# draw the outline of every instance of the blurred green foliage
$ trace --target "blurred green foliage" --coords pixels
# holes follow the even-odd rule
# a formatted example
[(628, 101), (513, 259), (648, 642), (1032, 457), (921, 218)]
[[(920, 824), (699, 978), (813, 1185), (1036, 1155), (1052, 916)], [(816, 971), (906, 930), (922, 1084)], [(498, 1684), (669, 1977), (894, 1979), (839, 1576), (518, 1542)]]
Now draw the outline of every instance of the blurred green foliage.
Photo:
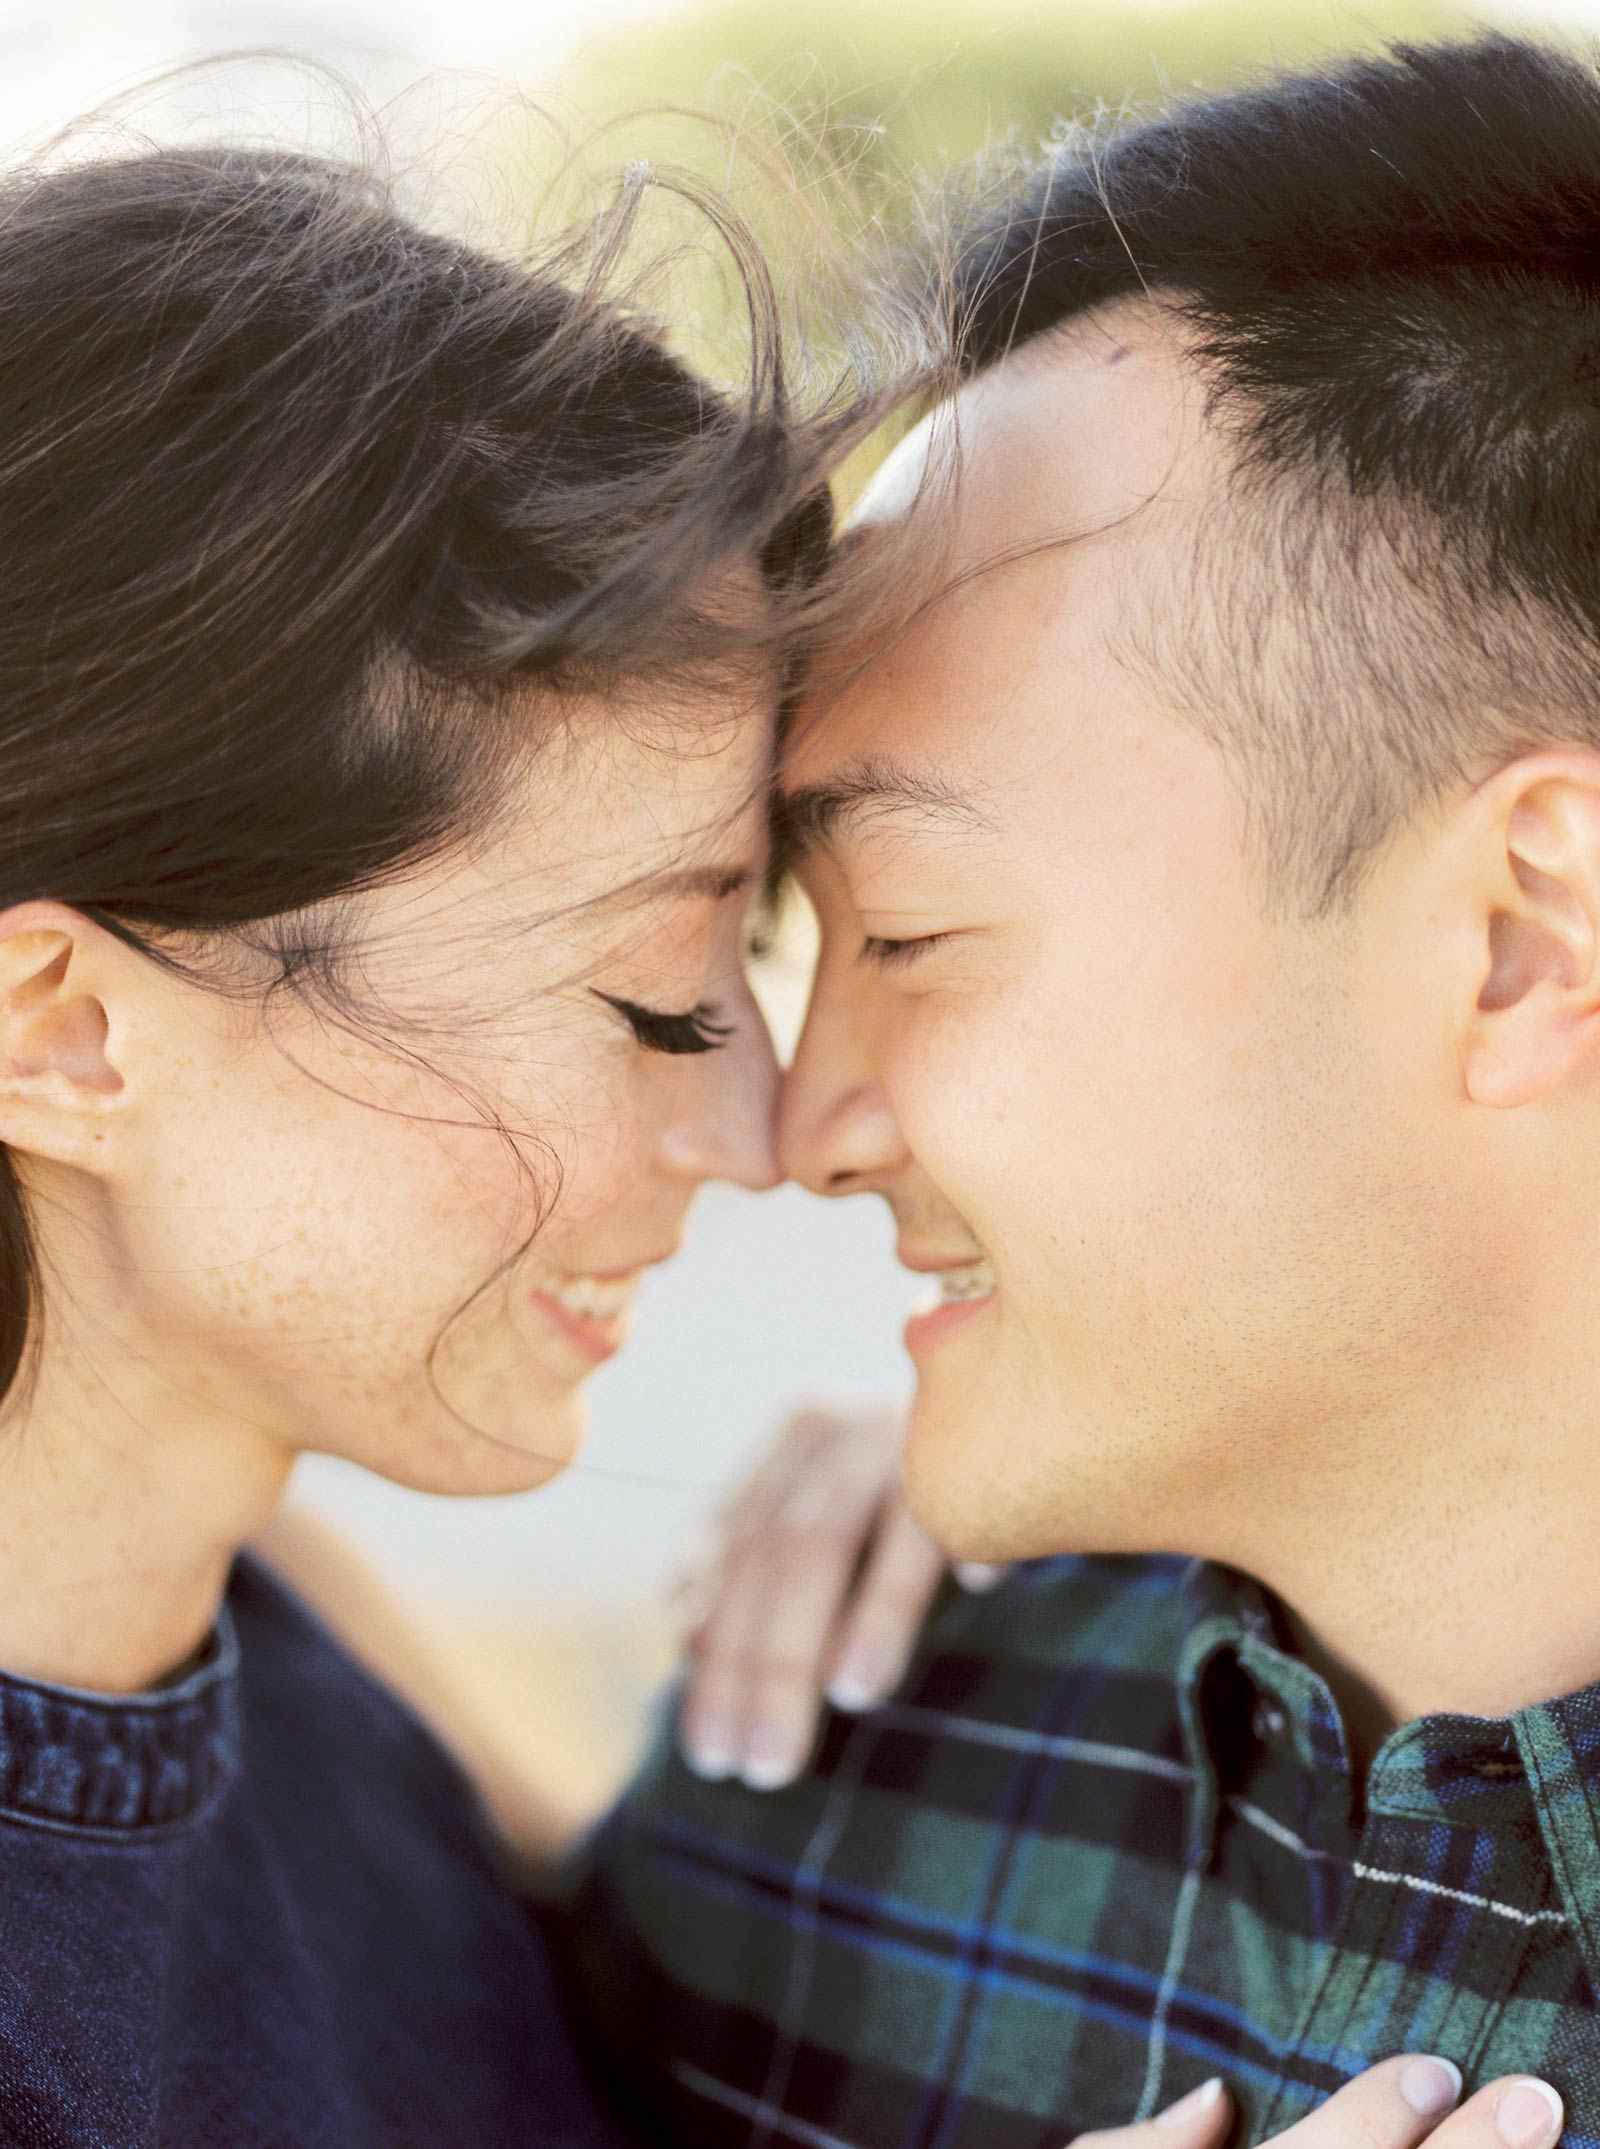
[(822, 129), (868, 163), (926, 169), (961, 163), (991, 144), (1031, 145), (1046, 137), (1059, 118), (1156, 98), (1193, 85), (1220, 85), (1253, 68), (1306, 61), (1389, 41), (1438, 37), (1486, 20), (1444, 0), (1382, 0), (1358, 13), (1322, 0), (1199, 0), (1171, 7), (1135, 0), (1074, 7), (1057, 0), (1028, 0), (1002, 8), (947, 0), (814, 0), (803, 8), (761, 0), (722, 0), (643, 22), (593, 44), (573, 67), (569, 87), (589, 110), (620, 110), (650, 100), (707, 105), (734, 119), (760, 106), (777, 106), (804, 130)]
[[(1017, 171), (1064, 122), (1152, 107), (1193, 87), (1222, 87), (1273, 67), (1310, 63), (1390, 43), (1465, 34), (1494, 21), (1493, 0), (1468, 8), (1454, 0), (1371, 0), (1359, 10), (1327, 0), (1110, 0), (1075, 7), (1057, 0), (747, 0), (692, 0), (590, 40), (556, 86), (563, 120), (587, 148), (564, 171), (580, 216), (627, 193), (630, 175), (649, 169), (625, 252), (630, 271), (644, 263), (637, 294), (664, 330), (709, 376), (730, 383), (750, 377), (750, 266), (771, 285), (809, 380), (826, 384), (857, 365), (872, 343), (872, 300), (895, 280), (871, 278), (870, 263), (902, 236), (916, 206), (954, 177), (957, 193), (1015, 186)], [(550, 141), (526, 125), (509, 164), (530, 179), (550, 170)], [(900, 428), (898, 420), (844, 470), (846, 492)], [(714, 198), (732, 212), (722, 232), (704, 204)], [(510, 199), (526, 205), (538, 187), (513, 182)], [(742, 261), (727, 232), (735, 227), (750, 242)]]
[[(1057, 0), (756, 0), (708, 0), (635, 21), (584, 46), (560, 82), (562, 100), (579, 127), (605, 123), (584, 168), (604, 193), (636, 159), (660, 173), (691, 171), (732, 205), (772, 262), (785, 265), (796, 318), (823, 374), (840, 352), (829, 331), (860, 316), (846, 264), (865, 236), (892, 237), (926, 186), (984, 169), (1000, 184), (1065, 120), (1153, 104), (1194, 85), (1220, 86), (1264, 68), (1324, 58), (1389, 42), (1459, 34), (1492, 18), (1445, 0), (1372, 0), (1360, 12), (1327, 0), (1107, 0), (1075, 7)], [(642, 222), (637, 251), (673, 261), (652, 299), (697, 361), (723, 379), (737, 376), (741, 288), (704, 221), (664, 186)]]

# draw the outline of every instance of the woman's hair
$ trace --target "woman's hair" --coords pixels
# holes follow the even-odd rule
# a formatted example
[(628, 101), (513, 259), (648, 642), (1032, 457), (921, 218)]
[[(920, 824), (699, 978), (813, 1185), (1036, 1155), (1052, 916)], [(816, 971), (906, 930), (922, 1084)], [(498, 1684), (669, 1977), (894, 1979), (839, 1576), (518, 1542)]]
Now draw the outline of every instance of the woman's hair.
[[(785, 596), (805, 583), (827, 545), (826, 469), (870, 400), (840, 395), (809, 421), (792, 409), (777, 309), (753, 243), (709, 193), (697, 202), (741, 274), (751, 357), (742, 391), (717, 393), (668, 350), (616, 285), (642, 186), (636, 172), (538, 269), (456, 243), (410, 222), (370, 163), (221, 147), (153, 150), (15, 174), (0, 183), (0, 517), (6, 588), (0, 615), (0, 906), (48, 896), (84, 912), (156, 961), (210, 981), (246, 950), (269, 987), (338, 993), (352, 907), (337, 901), (443, 854), (492, 814), (514, 754), (563, 695), (725, 658), (743, 634), (781, 636)], [(0, 1147), (0, 1397), (15, 1385), (42, 1300), (40, 1268), (11, 1155)], [(720, 567), (759, 564), (773, 602), (742, 628), (715, 598)]]

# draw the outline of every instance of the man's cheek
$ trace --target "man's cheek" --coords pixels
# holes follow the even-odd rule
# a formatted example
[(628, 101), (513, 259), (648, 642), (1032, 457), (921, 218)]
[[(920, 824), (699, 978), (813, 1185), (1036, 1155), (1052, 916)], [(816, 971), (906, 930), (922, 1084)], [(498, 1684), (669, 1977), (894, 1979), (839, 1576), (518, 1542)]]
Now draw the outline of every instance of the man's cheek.
[(991, 1161), (1028, 1145), (1032, 1138), (1030, 1122), (1041, 1110), (1040, 1090), (1056, 1086), (1040, 1084), (1038, 1061), (1023, 1075), (1004, 1036), (994, 1037), (992, 1024), (980, 1024), (930, 1007), (902, 1037), (883, 1071), (901, 1131), (918, 1162), (952, 1199), (957, 1199), (957, 1178), (983, 1185), (992, 1163), (975, 1170), (973, 1160), (981, 1149)]

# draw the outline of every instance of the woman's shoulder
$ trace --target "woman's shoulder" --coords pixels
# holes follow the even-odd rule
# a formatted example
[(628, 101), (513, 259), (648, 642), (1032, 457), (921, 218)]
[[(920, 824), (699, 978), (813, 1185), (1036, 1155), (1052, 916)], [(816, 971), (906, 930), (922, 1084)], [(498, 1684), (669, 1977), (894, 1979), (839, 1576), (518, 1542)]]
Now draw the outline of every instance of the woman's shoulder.
[[(557, 2143), (595, 2149), (616, 2139), (591, 2100), (560, 2029), (558, 2000), (536, 1928), (502, 1874), (478, 1804), (461, 1772), (408, 1707), (354, 1657), (292, 1589), (258, 1559), (236, 1563), (214, 1643), (197, 1674), (88, 1717), (45, 1697), (40, 1722), (55, 1735), (61, 1781), (78, 1767), (78, 1806), (51, 1816), (0, 1809), (0, 2137), (98, 2146), (229, 2142), (250, 2149), (292, 2140), (310, 2149), (359, 2149), (400, 2139), (421, 2145)], [(95, 1770), (127, 1770), (129, 1729), (143, 1739), (145, 1789), (166, 1779), (167, 1807), (83, 1803)], [(212, 1775), (174, 1772), (209, 1725), (221, 1739)]]
[(503, 1888), (509, 1861), (473, 1781), (431, 1726), (371, 1657), (351, 1647), (300, 1590), (262, 1559), (246, 1553), (235, 1563), (227, 1605), (238, 1641), (242, 1730), (250, 1803), (318, 1815), (317, 1835), (330, 1840), (357, 1832), (370, 1858), (380, 1853), (400, 1871), (440, 1870), (474, 1878), (486, 1889)]

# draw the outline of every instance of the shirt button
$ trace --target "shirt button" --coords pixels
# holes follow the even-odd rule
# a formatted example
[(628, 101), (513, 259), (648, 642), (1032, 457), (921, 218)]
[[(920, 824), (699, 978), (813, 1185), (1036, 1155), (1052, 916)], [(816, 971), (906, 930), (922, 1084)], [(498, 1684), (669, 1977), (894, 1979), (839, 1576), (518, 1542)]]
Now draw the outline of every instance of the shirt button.
[(1524, 1772), (1519, 1758), (1514, 1755), (1499, 1754), (1478, 1757), (1470, 1764), (1473, 1774), (1483, 1781), (1502, 1781), (1522, 1776)]
[(1287, 1727), (1287, 1717), (1282, 1707), (1263, 1693), (1256, 1698), (1252, 1714), (1252, 1727), (1256, 1737), (1264, 1743), (1274, 1742), (1281, 1738)]

